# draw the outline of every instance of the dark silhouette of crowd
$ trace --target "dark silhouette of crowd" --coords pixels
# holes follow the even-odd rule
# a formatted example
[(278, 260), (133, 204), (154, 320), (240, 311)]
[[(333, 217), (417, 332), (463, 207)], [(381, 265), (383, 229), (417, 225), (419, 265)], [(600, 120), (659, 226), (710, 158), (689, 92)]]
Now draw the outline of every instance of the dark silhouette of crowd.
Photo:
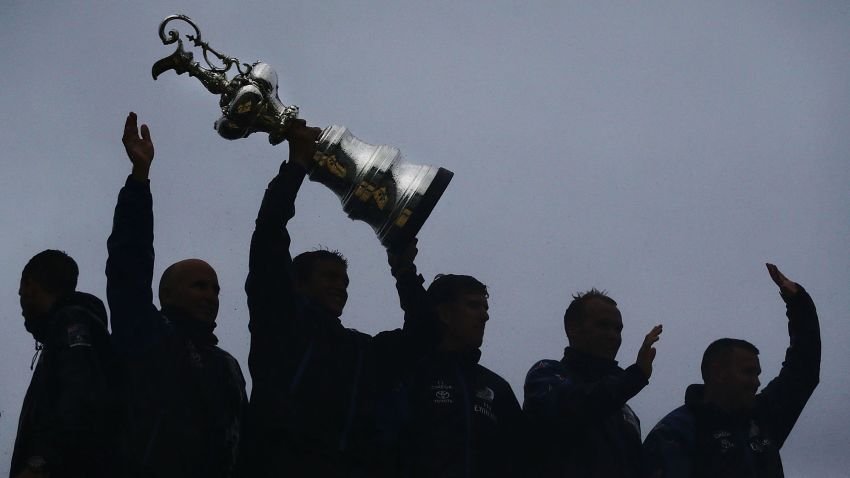
[(117, 197), (106, 265), (108, 314), (101, 300), (77, 289), (78, 265), (59, 250), (46, 250), (33, 256), (22, 270), (19, 293), (24, 325), (37, 341), (33, 375), (22, 406), (9, 478), (52, 477), (212, 478), (245, 477), (611, 477), (782, 477), (780, 450), (819, 381), (820, 333), (814, 302), (803, 287), (785, 277), (774, 264), (766, 267), (786, 306), (789, 344), (780, 373), (760, 391), (758, 348), (742, 339), (722, 338), (707, 345), (701, 365), (703, 383), (687, 386), (683, 405), (666, 415), (642, 441), (640, 420), (627, 403), (649, 385), (662, 325), (651, 328), (632, 363), (622, 368), (616, 359), (625, 322), (616, 300), (594, 288), (574, 295), (563, 316), (567, 345), (561, 358), (538, 360), (527, 373), (522, 406), (505, 379), (479, 363), (488, 310), (488, 287), (474, 276), (440, 273), (427, 288), (415, 264), (418, 241), (387, 249), (388, 268), (396, 284), (403, 322), (374, 336), (346, 327), (341, 319), (348, 297), (348, 262), (339, 252), (322, 249), (291, 256), (288, 223), (294, 217), (296, 196), (312, 165), (319, 130), (294, 119), (288, 133), (289, 157), (266, 188), (251, 241), (246, 290), (249, 313), (251, 396), (238, 361), (219, 346), (215, 331), (219, 308), (219, 285), (215, 270), (206, 261), (191, 257), (167, 267), (158, 284), (159, 309), (153, 301), (154, 221), (149, 172), (155, 155), (150, 130), (129, 113), (122, 140), (133, 168)]

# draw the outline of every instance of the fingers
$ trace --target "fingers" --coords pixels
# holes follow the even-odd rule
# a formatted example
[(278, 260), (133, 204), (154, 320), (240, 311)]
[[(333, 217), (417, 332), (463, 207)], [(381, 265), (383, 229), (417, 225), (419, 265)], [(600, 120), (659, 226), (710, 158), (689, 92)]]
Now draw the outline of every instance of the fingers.
[(772, 280), (779, 286), (781, 287), (785, 284), (791, 282), (788, 278), (781, 273), (776, 265), (769, 263), (765, 263)]
[(663, 325), (660, 324), (653, 327), (650, 332), (646, 335), (644, 343), (645, 347), (646, 346), (650, 345), (656, 342), (660, 339), (660, 336), (663, 331)]
[(409, 262), (412, 262), (413, 258), (417, 255), (418, 251), (417, 247), (418, 239), (415, 237), (405, 244), (394, 248), (388, 248), (387, 252), (393, 260), (401, 260)]
[(794, 296), (799, 289), (799, 286), (782, 274), (774, 264), (766, 263), (766, 266), (771, 277), (775, 284), (779, 287), (782, 294), (789, 296)]
[(663, 326), (660, 324), (653, 327), (650, 332), (646, 335), (644, 340), (641, 346), (643, 353), (648, 353), (651, 360), (655, 357), (655, 349), (651, 347), (660, 340), (660, 336), (663, 331)]
[(405, 256), (411, 260), (417, 255), (418, 251), (417, 244), (418, 240), (415, 236), (408, 244), (405, 252)]
[(778, 269), (776, 265), (769, 263), (765, 263), (768, 270), (769, 274), (771, 278), (777, 285), (781, 285), (784, 278), (782, 274)]
[(130, 112), (127, 117), (125, 122), (123, 135), (121, 139), (125, 142), (132, 138), (137, 137), (137, 116), (135, 112)]
[(134, 112), (130, 112), (127, 117), (124, 128), (124, 132), (121, 140), (126, 144), (129, 142), (137, 141), (141, 140), (147, 143), (152, 143), (149, 129), (146, 124), (142, 124), (141, 129), (141, 137), (139, 137), (139, 130), (137, 120), (137, 114)]
[(149, 128), (147, 124), (143, 124), (141, 127), (141, 137), (144, 142), (149, 143), (151, 142), (151, 138)]

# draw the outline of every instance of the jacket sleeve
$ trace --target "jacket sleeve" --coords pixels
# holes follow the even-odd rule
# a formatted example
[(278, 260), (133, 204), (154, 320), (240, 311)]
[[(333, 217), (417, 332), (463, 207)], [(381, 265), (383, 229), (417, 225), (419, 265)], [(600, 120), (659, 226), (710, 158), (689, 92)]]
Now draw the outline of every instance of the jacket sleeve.
[(404, 267), (393, 269), (392, 273), (396, 281), (396, 287), (398, 294), (401, 308), (404, 314), (403, 330), (408, 339), (407, 345), (410, 349), (413, 356), (418, 357), (433, 349), (437, 344), (439, 337), (437, 323), (436, 310), (424, 287), (424, 278), (416, 272), (416, 266), (412, 263)]
[(143, 182), (129, 177), (119, 193), (114, 215), (112, 232), (107, 242), (108, 256), (106, 268), (107, 284), (107, 297), (110, 310), (113, 338), (119, 351), (142, 350), (157, 340), (162, 325), (160, 317), (154, 305), (151, 286), (154, 265), (152, 200), (149, 181)]
[(280, 350), (281, 342), (296, 319), (296, 299), (292, 268), (292, 258), (289, 250), (291, 239), (285, 226), (295, 213), (294, 201), (305, 176), (304, 170), (285, 161), (281, 166), (279, 173), (270, 183), (264, 195), (256, 221), (255, 229), (251, 241), (249, 259), (249, 271), (245, 286), (250, 318), (251, 346), (249, 356), (249, 366), (252, 377), (256, 380), (265, 374), (267, 365), (274, 363), (274, 355)]
[(627, 401), (638, 393), (649, 382), (636, 364), (631, 366), (621, 373), (609, 375), (596, 382), (580, 383), (558, 371), (559, 362), (544, 360), (534, 365), (527, 375), (524, 387), (524, 410), (536, 426), (554, 427), (559, 430), (572, 425), (584, 426), (595, 423), (620, 410)]
[(77, 469), (85, 464), (97, 463), (97, 457), (105, 445), (103, 433), (105, 416), (108, 408), (108, 392), (106, 375), (96, 350), (95, 333), (83, 316), (88, 313), (76, 306), (58, 313), (57, 320), (60, 324), (57, 336), (51, 342), (49, 371), (51, 375), (49, 397), (51, 405), (44, 413), (37, 416), (33, 427), (32, 442), (29, 452), (29, 456), (42, 456), (52, 470)]
[(819, 381), (821, 346), (819, 323), (814, 303), (809, 294), (800, 286), (799, 291), (792, 297), (782, 297), (786, 304), (790, 343), (779, 375), (767, 385), (757, 397), (755, 413), (762, 414), (768, 419), (778, 445), (782, 446)]
[(402, 328), (381, 332), (372, 340), (372, 350), (379, 358), (376, 363), (376, 372), (380, 378), (393, 381), (398, 379), (406, 373), (408, 368), (419, 359), (436, 347), (439, 337), (435, 310), (423, 286), (424, 278), (416, 272), (414, 263), (399, 264), (391, 269), (392, 274), (396, 280), (396, 286), (404, 319)]
[(530, 432), (527, 419), (520, 406), (517, 399), (509, 385), (505, 382), (504, 386), (507, 393), (501, 395), (506, 398), (501, 411), (501, 431), (503, 435), (502, 448), (500, 452), (506, 463), (505, 476), (523, 477), (531, 475), (531, 449)]
[(687, 478), (692, 475), (695, 440), (695, 426), (693, 416), (681, 408), (661, 421), (649, 434), (643, 444), (645, 464), (648, 478)]

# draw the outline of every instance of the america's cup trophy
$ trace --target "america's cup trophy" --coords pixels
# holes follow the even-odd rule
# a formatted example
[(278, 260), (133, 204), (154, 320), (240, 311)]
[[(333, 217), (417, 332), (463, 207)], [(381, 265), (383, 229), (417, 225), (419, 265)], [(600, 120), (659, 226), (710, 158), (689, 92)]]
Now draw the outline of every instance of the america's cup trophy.
[[(402, 247), (417, 234), (445, 190), (453, 175), (448, 169), (413, 164), (405, 160), (397, 148), (385, 145), (375, 146), (359, 140), (344, 126), (332, 125), (323, 130), (317, 141), (317, 149), (308, 178), (326, 186), (338, 196), (349, 218), (365, 221), (372, 227), (381, 243), (388, 248)], [(164, 44), (177, 43), (177, 50), (171, 55), (156, 62), (151, 69), (154, 80), (165, 71), (174, 69), (177, 74), (187, 73), (197, 78), (209, 92), (220, 95), (221, 116), (215, 123), (215, 128), (222, 137), (233, 140), (258, 132), (268, 133), (270, 143), (275, 146), (287, 138), (287, 130), (293, 119), (298, 117), (298, 106), (285, 106), (278, 97), (278, 80), (276, 71), (266, 63), (258, 62), (248, 65), (218, 52), (202, 41), (200, 30), (192, 20), (184, 15), (171, 15), (163, 20), (159, 27), (159, 36)], [(166, 25), (175, 20), (186, 22), (193, 30), (186, 38), (203, 51), (204, 67), (194, 60), (191, 52), (185, 50), (179, 34), (176, 30), (165, 31)], [(214, 66), (210, 59), (210, 53), (221, 62), (221, 66)], [(226, 73), (233, 67), (236, 73), (232, 79), (228, 79)]]

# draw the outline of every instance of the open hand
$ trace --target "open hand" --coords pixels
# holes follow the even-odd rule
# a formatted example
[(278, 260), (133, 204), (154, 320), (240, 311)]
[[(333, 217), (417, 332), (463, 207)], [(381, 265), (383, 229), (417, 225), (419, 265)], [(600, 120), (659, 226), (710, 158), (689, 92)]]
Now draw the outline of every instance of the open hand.
[(132, 174), (133, 177), (140, 180), (147, 180), (150, 168), (154, 155), (154, 147), (151, 138), (148, 126), (144, 123), (141, 127), (141, 136), (139, 136), (139, 131), (137, 125), (137, 116), (135, 112), (130, 112), (125, 123), (122, 139), (127, 154), (133, 165)]
[(652, 373), (652, 365), (656, 354), (656, 350), (653, 346), (660, 338), (660, 336), (663, 331), (663, 326), (659, 324), (652, 328), (652, 329), (646, 336), (639, 350), (636, 363), (640, 368), (648, 379)]
[(772, 280), (779, 286), (781, 294), (787, 297), (791, 297), (795, 295), (799, 288), (797, 284), (786, 277), (780, 272), (776, 265), (769, 263), (765, 263)]

